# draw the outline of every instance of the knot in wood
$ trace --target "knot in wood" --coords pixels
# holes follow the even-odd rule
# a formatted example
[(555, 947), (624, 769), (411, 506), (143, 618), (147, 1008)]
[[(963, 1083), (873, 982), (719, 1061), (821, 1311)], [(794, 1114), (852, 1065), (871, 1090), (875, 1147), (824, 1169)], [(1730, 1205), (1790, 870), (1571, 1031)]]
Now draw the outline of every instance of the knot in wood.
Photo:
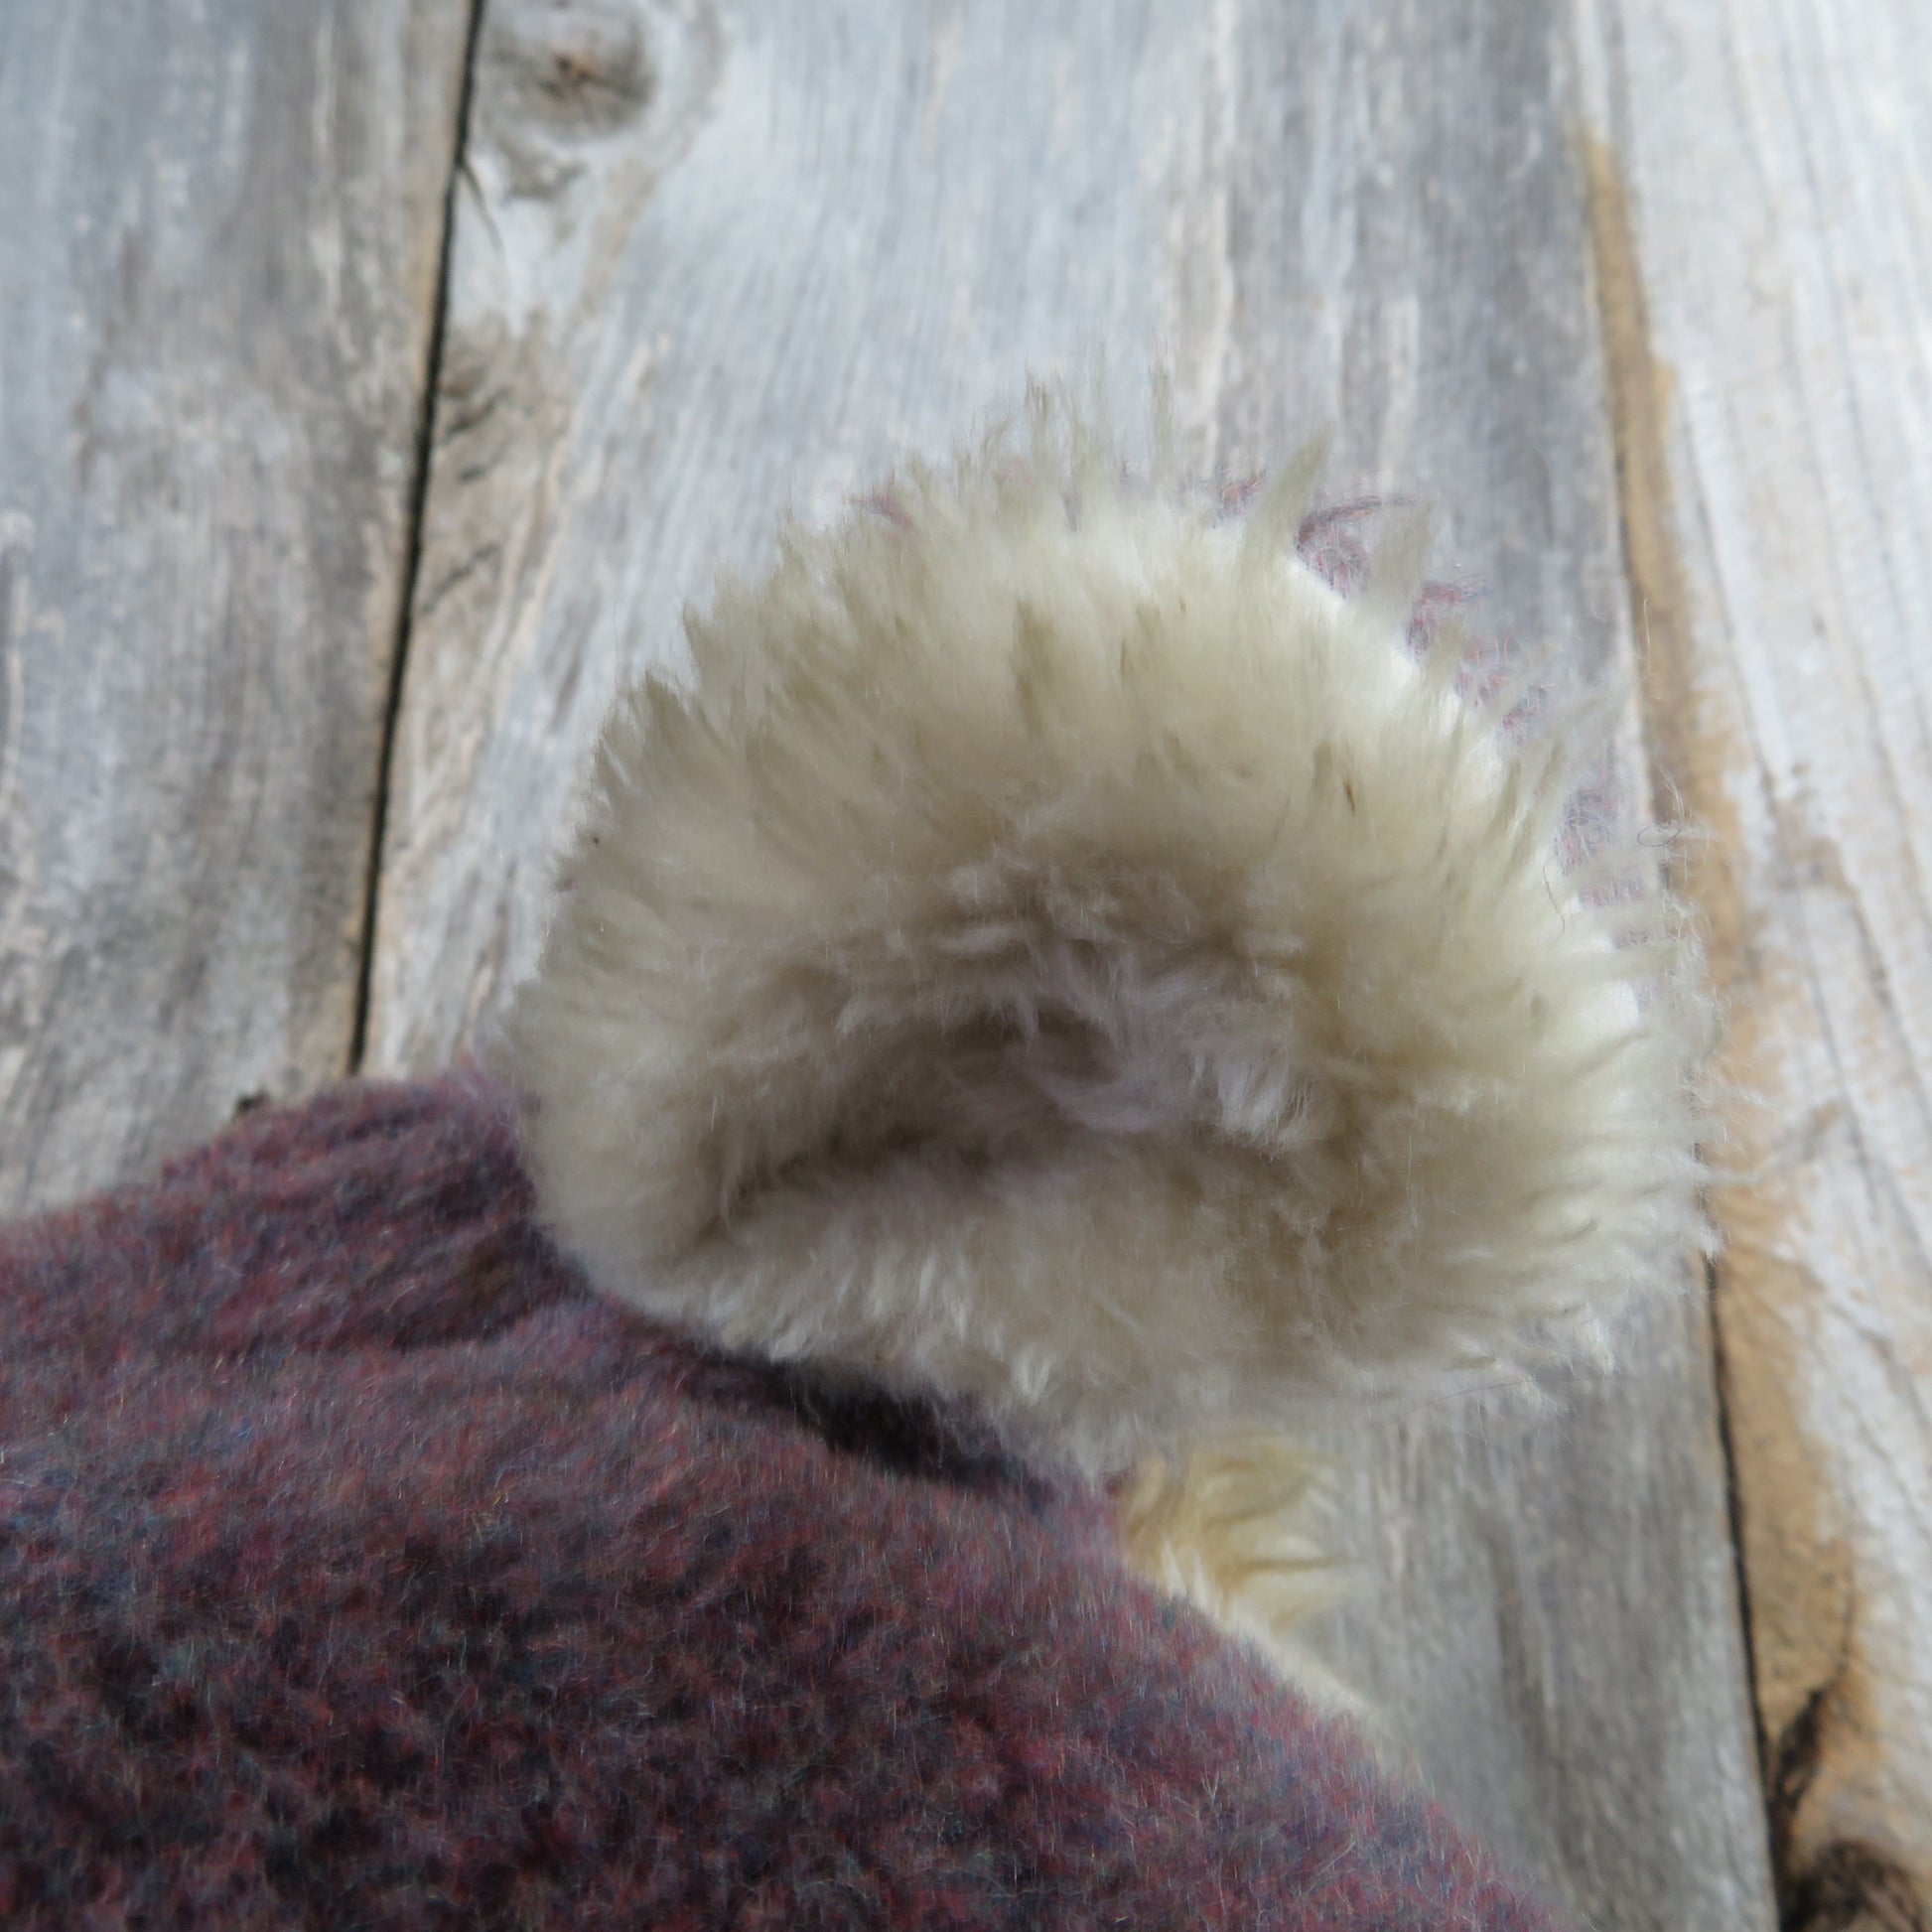
[(651, 99), (655, 77), (643, 8), (636, 0), (517, 0), (492, 23), (488, 56), (504, 94), (513, 100), (522, 117), (555, 133), (584, 136), (604, 135), (631, 120)]

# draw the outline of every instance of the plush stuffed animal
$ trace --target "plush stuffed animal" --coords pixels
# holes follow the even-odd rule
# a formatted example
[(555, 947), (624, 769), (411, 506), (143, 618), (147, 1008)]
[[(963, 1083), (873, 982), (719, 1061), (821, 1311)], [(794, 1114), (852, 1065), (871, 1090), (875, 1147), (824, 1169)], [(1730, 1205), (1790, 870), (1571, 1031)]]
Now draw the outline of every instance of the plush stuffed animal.
[(763, 583), (727, 585), (691, 632), (693, 672), (625, 698), (606, 731), (540, 970), (516, 1001), (500, 1071), (408, 1088), (357, 1086), (247, 1123), (155, 1181), (0, 1236), (0, 1919), (10, 1926), (1531, 1927), (1545, 1916), (1283, 1679), (1277, 1650), (1307, 1570), (1254, 1500), (1303, 1486), (1293, 1431), (1311, 1409), (1573, 1350), (1670, 1249), (1699, 1239), (1696, 1065), (1703, 1012), (1673, 906), (1639, 851), (1573, 812), (1574, 741), (1529, 733), (1426, 596), (1415, 525), (1359, 571), (1342, 521), (1307, 519), (1312, 460), (1244, 511), (1180, 485), (1165, 456), (1137, 481), (1102, 437), (1042, 395), (1024, 435), (997, 437), (946, 476), (906, 472), (833, 536), (790, 535)]

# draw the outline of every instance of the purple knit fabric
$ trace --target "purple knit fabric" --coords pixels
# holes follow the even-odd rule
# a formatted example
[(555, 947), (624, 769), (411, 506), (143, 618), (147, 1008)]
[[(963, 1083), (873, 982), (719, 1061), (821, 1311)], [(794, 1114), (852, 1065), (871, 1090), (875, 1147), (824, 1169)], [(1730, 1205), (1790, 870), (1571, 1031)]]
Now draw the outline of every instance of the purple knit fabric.
[(297, 1111), (256, 1117), (146, 1186), (0, 1233), (0, 1914), (8, 1928), (640, 1928), (1054, 1927), (1360, 1929), (1548, 1927), (1430, 1807), (1381, 1783), (1348, 1738), (1282, 1691), (1258, 1661), (1121, 1573), (1098, 1496), (1011, 1463), (962, 1421), (717, 1357), (589, 1297), (537, 1231), (501, 1096), (461, 1075), (423, 1088), (350, 1086)]

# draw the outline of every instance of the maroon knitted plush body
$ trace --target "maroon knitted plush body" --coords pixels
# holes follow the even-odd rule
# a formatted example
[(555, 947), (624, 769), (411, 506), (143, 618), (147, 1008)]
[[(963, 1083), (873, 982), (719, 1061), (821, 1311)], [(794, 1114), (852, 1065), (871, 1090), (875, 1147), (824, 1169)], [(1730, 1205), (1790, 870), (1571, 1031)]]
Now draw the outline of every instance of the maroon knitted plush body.
[(465, 1077), (422, 1088), (355, 1087), (245, 1125), (144, 1187), (0, 1234), (0, 1914), (7, 1927), (629, 1928), (1060, 1927), (1486, 1928), (1548, 1926), (1429, 1806), (1383, 1785), (1347, 1736), (1284, 1692), (1259, 1662), (1122, 1573), (1101, 1497), (1006, 1459), (965, 1421), (721, 1359), (590, 1298), (537, 1232), (501, 1097)]

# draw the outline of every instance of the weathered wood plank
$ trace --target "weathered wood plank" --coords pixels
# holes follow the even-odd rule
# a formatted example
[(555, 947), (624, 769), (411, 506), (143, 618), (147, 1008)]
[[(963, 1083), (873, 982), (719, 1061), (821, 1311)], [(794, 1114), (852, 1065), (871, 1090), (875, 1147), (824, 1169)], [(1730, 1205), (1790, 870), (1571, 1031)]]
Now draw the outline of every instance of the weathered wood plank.
[[(1573, 140), (1581, 80), (1562, 4), (1456, 9), (1314, 9), (1299, 35), (1245, 20), (1222, 56), (1223, 106), (1202, 118), (1226, 159), (1205, 169), (1184, 225), (1222, 224), (1220, 283), (1198, 338), (1215, 348), (1201, 397), (1223, 459), (1241, 465), (1291, 444), (1311, 379), (1338, 422), (1337, 468), (1383, 487), (1414, 488), (1444, 508), (1443, 554), (1481, 573), (1496, 631), (1561, 644), (1581, 677), (1627, 676), (1633, 646), (1596, 317), (1585, 175)], [(1366, 1595), (1333, 1621), (1330, 1652), (1344, 1677), (1374, 1685), (1393, 1743), (1414, 1754), (1448, 1801), (1592, 1925), (1676, 1931), (1769, 1926), (1772, 1915), (1704, 1311), (1697, 1297), (1651, 1309), (1620, 1340), (1621, 1376), (1578, 1383), (1552, 1421), (1426, 1414), (1332, 1432), (1345, 1536)]]
[(302, 1090), (344, 1069), (352, 1029), (375, 780), (408, 544), (408, 511), (467, 32), (467, 0), (347, 0), (286, 8), (249, 1), (137, 9), (80, 0), (11, 0), (0, 12), (0, 1207), (17, 1208), (109, 1181), (224, 1122), (245, 1094)]
[(1814, 0), (1705, 10), (1614, 0), (1590, 26), (1601, 55), (1595, 199), (1632, 568), (1646, 610), (1657, 759), (1710, 835), (1692, 873), (1731, 1011), (1728, 1066), (1738, 1092), (1716, 1211), (1726, 1240), (1716, 1297), (1782, 1905), (1790, 1928), (1932, 1925), (1932, 1116), (1925, 1101), (1932, 1042), (1932, 661), (1925, 640), (1932, 554), (1932, 14), (1916, 0), (1875, 0), (1848, 10)]
[[(1488, 575), (1500, 623), (1574, 641), (1584, 675), (1631, 651), (1583, 175), (1567, 136), (1578, 104), (1559, 0), (1444, 12), (1415, 5), (1108, 4), (885, 10), (832, 0), (780, 9), (626, 0), (493, 0), (485, 29), (390, 817), (368, 1038), (376, 1067), (428, 1066), (483, 1034), (535, 951), (545, 858), (569, 818), (574, 774), (618, 678), (678, 653), (677, 605), (703, 591), (712, 556), (753, 556), (788, 501), (827, 511), (897, 444), (943, 451), (971, 408), (1013, 397), (1028, 367), (1069, 363), (1098, 344), (1134, 365), (1160, 342), (1172, 352), (1195, 455), (1238, 471), (1332, 417), (1343, 429), (1332, 482), (1410, 484), (1447, 506), (1449, 554)], [(1764, 1929), (1772, 1923), (1706, 1340), (1693, 1299), (1660, 1312), (1631, 1339), (1627, 1379), (1587, 1393), (1561, 1426), (1533, 1431), (1422, 1416), (1353, 1435), (1347, 1541), (1363, 1561), (1364, 1592), (1331, 1641), (1450, 1807), (1601, 1927)]]

